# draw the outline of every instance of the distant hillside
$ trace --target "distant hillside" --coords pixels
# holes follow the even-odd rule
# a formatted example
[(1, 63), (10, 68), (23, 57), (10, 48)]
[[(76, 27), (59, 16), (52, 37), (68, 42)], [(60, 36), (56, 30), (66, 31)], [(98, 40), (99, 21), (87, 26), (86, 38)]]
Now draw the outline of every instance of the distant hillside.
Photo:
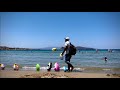
[[(32, 49), (32, 48), (15, 48), (15, 47), (13, 48), (14, 47), (0, 46), (0, 50), (36, 50), (36, 49)], [(52, 48), (57, 48), (57, 50), (63, 50), (64, 47), (46, 47), (46, 48), (39, 48), (39, 50), (52, 50)], [(76, 48), (77, 48), (77, 50), (96, 50), (94, 48), (82, 47), (82, 46), (77, 46)], [(38, 49), (37, 50), (38, 50)]]
[[(77, 46), (76, 45), (77, 50), (95, 50), (97, 49), (87, 47)], [(63, 49), (65, 47), (60, 48)]]
[(0, 50), (31, 50), (28, 48), (14, 48), (16, 47), (12, 48), (14, 47), (1, 46), (0, 45)]
[(77, 46), (77, 48), (76, 46), (77, 50), (97, 50), (95, 48), (91, 48), (87, 47)]

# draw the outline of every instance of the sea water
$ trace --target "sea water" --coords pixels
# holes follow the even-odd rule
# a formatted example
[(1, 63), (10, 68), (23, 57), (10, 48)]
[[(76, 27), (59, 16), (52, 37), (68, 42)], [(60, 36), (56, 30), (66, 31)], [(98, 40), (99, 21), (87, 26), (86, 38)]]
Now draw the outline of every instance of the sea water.
[[(12, 65), (15, 63), (19, 64), (22, 69), (31, 69), (35, 70), (35, 68), (36, 64), (40, 64), (40, 68), (42, 69), (46, 69), (48, 63), (51, 62), (53, 66), (55, 62), (57, 62), (61, 65), (60, 66), (62, 70), (64, 66), (67, 66), (67, 63), (66, 65), (64, 58), (62, 61), (60, 58), (60, 53), (63, 51), (59, 51), (43, 50), (0, 50), (0, 63), (3, 63), (6, 67), (10, 68), (11, 67), (12, 69)], [(118, 50), (111, 52), (110, 52), (103, 50), (97, 52), (95, 51), (90, 50), (92, 51), (83, 50), (85, 51), (77, 51), (77, 54), (71, 58), (71, 62), (77, 71), (77, 69), (81, 69), (80, 67), (88, 67), (91, 68), (89, 67), (99, 68), (97, 67), (102, 68), (120, 68), (120, 51)], [(105, 63), (104, 59), (102, 59), (106, 56), (108, 59), (109, 60)]]

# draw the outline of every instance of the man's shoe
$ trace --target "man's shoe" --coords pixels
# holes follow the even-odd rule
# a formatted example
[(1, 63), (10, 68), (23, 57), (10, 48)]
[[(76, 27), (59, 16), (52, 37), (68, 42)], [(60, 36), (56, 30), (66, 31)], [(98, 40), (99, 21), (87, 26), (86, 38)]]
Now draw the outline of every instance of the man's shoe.
[(74, 67), (71, 67), (71, 73), (73, 71)]

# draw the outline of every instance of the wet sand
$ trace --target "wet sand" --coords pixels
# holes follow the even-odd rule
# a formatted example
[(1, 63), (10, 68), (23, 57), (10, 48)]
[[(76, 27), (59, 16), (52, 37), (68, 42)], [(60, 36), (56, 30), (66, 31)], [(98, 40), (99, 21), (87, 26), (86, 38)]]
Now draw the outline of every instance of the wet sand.
[(88, 72), (90, 73), (80, 72), (66, 72), (62, 71), (58, 72), (53, 71), (49, 72), (45, 71), (37, 71), (39, 72), (35, 71), (24, 71), (18, 70), (20, 71), (6, 70), (0, 70), (0, 78), (120, 78), (120, 74), (113, 74), (99, 73), (92, 73)]

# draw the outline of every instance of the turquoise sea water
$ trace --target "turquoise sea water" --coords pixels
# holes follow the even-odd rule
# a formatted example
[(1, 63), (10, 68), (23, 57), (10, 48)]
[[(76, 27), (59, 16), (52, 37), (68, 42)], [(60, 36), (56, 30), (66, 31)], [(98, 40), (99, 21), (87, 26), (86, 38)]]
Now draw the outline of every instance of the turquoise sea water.
[[(67, 66), (65, 62), (63, 61), (65, 60), (60, 60), (60, 57), (59, 56), (62, 51), (58, 51), (44, 50), (28, 50), (30, 51), (25, 50), (19, 51), (21, 50), (15, 50), (9, 51), (1, 50), (0, 53), (0, 63), (6, 64), (4, 65), (11, 68), (14, 63), (18, 63), (21, 67), (27, 66), (28, 67), (35, 67), (35, 66), (37, 63), (40, 64), (41, 67), (46, 67), (49, 62), (53, 62), (51, 63), (55, 64), (53, 63), (58, 62), (60, 65), (60, 67)], [(92, 67), (109, 68), (120, 68), (120, 51), (114, 51), (111, 53), (107, 51), (102, 50), (97, 53), (94, 51), (87, 51), (83, 50), (85, 51), (80, 51), (80, 52), (78, 51), (76, 55), (72, 57), (71, 62), (74, 66), (74, 67), (78, 68), (79, 67)], [(105, 61), (101, 58), (104, 58), (105, 56), (109, 59), (108, 60), (106, 64)]]

